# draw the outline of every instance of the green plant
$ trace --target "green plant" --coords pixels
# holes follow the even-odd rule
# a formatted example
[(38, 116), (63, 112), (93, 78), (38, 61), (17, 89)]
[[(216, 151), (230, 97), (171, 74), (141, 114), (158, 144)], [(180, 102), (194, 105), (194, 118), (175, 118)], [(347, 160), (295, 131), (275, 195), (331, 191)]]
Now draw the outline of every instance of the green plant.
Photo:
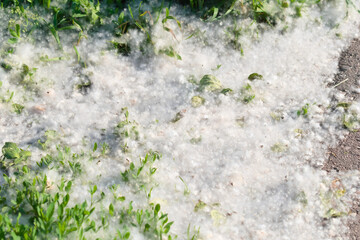
[(219, 90), (222, 88), (222, 84), (221, 83), (215, 76), (208, 74), (202, 77), (199, 83), (198, 91), (202, 91), (206, 90), (204, 91), (214, 92)]
[(130, 181), (132, 179), (136, 180), (140, 178), (141, 178), (141, 174), (146, 166), (148, 170), (146, 174), (149, 178), (150, 177), (156, 172), (157, 168), (153, 167), (153, 163), (154, 164), (156, 160), (160, 160), (161, 156), (158, 152), (156, 152), (150, 151), (150, 152), (146, 154), (144, 158), (140, 158), (139, 161), (140, 165), (136, 166), (133, 162), (131, 163), (128, 169), (121, 173), (122, 179), (126, 182)]
[(31, 152), (18, 148), (17, 144), (12, 142), (6, 142), (4, 146), (2, 148), (2, 152), (3, 156), (1, 160), (2, 167), (6, 169), (7, 169), (12, 166), (16, 166), (23, 162), (27, 160), (27, 158), (31, 157)]
[(254, 91), (253, 90), (250, 84), (246, 84), (240, 91), (241, 100), (246, 104), (250, 103), (255, 97)]
[(10, 33), (12, 37), (13, 38), (11, 38), (7, 41), (12, 44), (16, 43), (21, 39), (21, 35), (20, 26), (19, 24), (16, 24), (15, 29), (13, 29), (9, 28)]
[(183, 194), (186, 196), (190, 194), (190, 190), (189, 190), (188, 186), (182, 178), (180, 175), (179, 178), (181, 180), (185, 187), (184, 190)]
[(302, 116), (307, 117), (308, 115), (308, 111), (310, 106), (307, 102), (301, 109), (297, 111), (297, 114), (298, 116)]
[(250, 81), (256, 80), (259, 79), (257, 80), (262, 80), (263, 78), (263, 76), (257, 73), (253, 73), (249, 75), (248, 78)]
[(170, 57), (174, 58), (178, 60), (182, 60), (181, 56), (171, 47), (164, 49), (159, 51), (160, 54), (164, 54)]
[(21, 114), (22, 110), (23, 112), (24, 106), (16, 103), (13, 103), (12, 106), (15, 113), (20, 114)]
[(351, 131), (355, 132), (356, 130), (357, 132), (360, 127), (360, 121), (356, 113), (352, 113), (348, 114), (344, 114), (342, 120), (343, 126), (350, 130)]
[[(78, 160), (81, 155), (71, 154), (70, 148), (66, 147), (62, 148), (58, 147), (58, 156), (54, 158), (48, 155), (36, 164), (39, 168), (27, 166), (26, 158), (31, 157), (31, 152), (19, 148), (15, 143), (7, 142), (3, 147), (1, 160), (2, 166), (6, 173), (3, 177), (5, 182), (0, 188), (0, 207), (2, 211), (0, 215), (0, 238), (5, 239), (9, 238), (18, 239), (47, 239), (51, 238), (66, 239), (74, 238), (83, 239), (90, 237), (99, 230), (108, 228), (112, 217), (116, 217), (117, 221), (112, 221), (111, 224), (116, 224), (117, 234), (110, 239), (129, 239), (131, 235), (131, 229), (135, 227), (148, 239), (160, 240), (164, 237), (169, 240), (178, 238), (170, 233), (172, 223), (166, 213), (160, 212), (161, 206), (150, 202), (142, 208), (135, 209), (131, 202), (124, 206), (125, 196), (118, 195), (116, 184), (111, 187), (115, 202), (110, 203), (106, 212), (101, 206), (105, 196), (104, 192), (99, 192), (97, 185), (89, 184), (90, 200), (77, 203), (71, 203), (72, 197), (72, 191), (75, 181), (62, 178), (59, 182), (56, 189), (50, 179), (40, 171), (42, 167), (46, 167), (57, 162), (64, 162), (73, 159)], [(140, 166), (136, 167), (136, 171), (129, 171), (129, 177), (137, 181), (145, 169), (149, 169), (147, 173), (150, 177), (155, 174), (156, 168), (152, 167), (152, 163), (160, 158), (160, 154), (156, 152), (149, 152), (140, 162)], [(101, 220), (92, 217), (95, 212), (101, 216)], [(97, 150), (97, 144), (93, 145), (92, 153)], [(151, 190), (147, 194), (149, 200), (151, 196)], [(133, 185), (140, 190), (143, 186)], [(61, 169), (53, 168), (58, 171)], [(76, 175), (71, 176), (75, 179)]]
[(196, 228), (195, 226), (191, 232), (191, 226), (189, 223), (187, 230), (187, 240), (197, 240), (199, 239), (200, 231), (200, 227)]

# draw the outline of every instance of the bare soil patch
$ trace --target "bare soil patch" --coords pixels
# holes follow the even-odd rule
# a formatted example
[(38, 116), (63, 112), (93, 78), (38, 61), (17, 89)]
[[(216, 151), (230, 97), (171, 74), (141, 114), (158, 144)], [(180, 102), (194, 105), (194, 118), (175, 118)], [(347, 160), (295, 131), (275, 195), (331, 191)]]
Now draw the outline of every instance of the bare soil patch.
[(333, 86), (337, 86), (336, 88), (341, 91), (345, 93), (351, 102), (352, 101), (359, 99), (360, 95), (355, 89), (359, 87), (360, 73), (360, 39), (355, 39), (351, 44), (346, 50), (342, 52), (340, 57), (338, 66), (339, 70), (337, 74), (335, 75), (334, 80), (332, 84)]
[[(338, 63), (339, 70), (337, 74), (335, 75), (333, 83), (331, 85), (336, 87), (340, 91), (344, 92), (349, 101), (355, 101), (360, 99), (360, 93), (355, 90), (359, 88), (360, 76), (360, 39), (354, 39), (349, 48), (342, 52)], [(323, 169), (329, 172), (333, 170), (339, 172), (343, 172), (351, 170), (360, 170), (360, 131), (356, 132), (351, 132), (335, 147), (329, 149), (329, 156), (324, 165)], [(359, 192), (353, 201), (351, 212), (357, 215), (347, 223), (349, 230), (347, 237), (352, 240), (360, 240), (360, 194)]]

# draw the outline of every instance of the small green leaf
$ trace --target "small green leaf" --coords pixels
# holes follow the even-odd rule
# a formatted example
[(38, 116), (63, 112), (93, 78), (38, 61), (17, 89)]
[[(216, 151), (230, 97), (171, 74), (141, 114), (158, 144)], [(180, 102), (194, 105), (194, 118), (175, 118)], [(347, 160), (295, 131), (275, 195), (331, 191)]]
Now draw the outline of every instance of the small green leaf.
[(233, 90), (229, 88), (225, 88), (223, 89), (222, 89), (220, 93), (221, 93), (225, 95), (227, 95), (233, 92)]
[(221, 89), (222, 88), (222, 84), (221, 83), (215, 76), (211, 75), (204, 75), (200, 81), (198, 90), (203, 91), (203, 90), (211, 92), (217, 91)]
[(160, 204), (156, 204), (154, 211), (154, 215), (157, 215), (160, 210)]
[(3, 156), (8, 159), (13, 159), (20, 158), (20, 150), (15, 143), (11, 142), (6, 142), (2, 149)]
[(18, 24), (16, 24), (16, 34), (19, 39), (20, 37), (20, 25)]
[(198, 200), (198, 202), (195, 206), (194, 208), (194, 212), (199, 212), (197, 211), (201, 210), (206, 207), (206, 203), (202, 202), (204, 201)]
[(10, 38), (9, 40), (8, 38), (8, 43), (13, 44), (17, 43), (18, 41), (18, 39), (16, 38)]
[(21, 150), (20, 154), (21, 158), (25, 159), (26, 158), (31, 157), (31, 155), (32, 155), (30, 151)]
[(257, 80), (262, 80), (263, 78), (263, 76), (257, 73), (253, 73), (249, 75), (248, 78), (250, 81)]
[(68, 194), (71, 189), (72, 185), (72, 181), (69, 181), (65, 187), (65, 190)]
[(191, 103), (192, 107), (196, 108), (201, 106), (205, 103), (205, 99), (203, 97), (199, 96), (195, 96), (191, 98)]
[(12, 29), (9, 29), (10, 33), (14, 38), (18, 38), (18, 37), (17, 33)]
[(243, 99), (243, 102), (246, 103), (250, 103), (255, 97), (256, 96), (252, 94), (252, 95), (245, 96)]
[(337, 107), (341, 107), (345, 109), (348, 109), (351, 105), (351, 103), (343, 102), (341, 102), (337, 104)]
[(13, 109), (15, 113), (20, 114), (21, 114), (21, 113), (24, 108), (24, 106), (16, 103), (12, 104)]
[(15, 240), (21, 240), (21, 237), (17, 236), (15, 232), (13, 231), (12, 230), (11, 235), (12, 239)]
[(73, 47), (75, 51), (77, 58), (77, 62), (80, 62), (80, 55), (75, 45)]
[(114, 207), (112, 203), (109, 205), (109, 214), (112, 216), (114, 216)]
[(55, 207), (55, 203), (53, 202), (51, 203), (50, 203), (46, 211), (46, 217), (47, 221), (49, 221), (53, 215)]

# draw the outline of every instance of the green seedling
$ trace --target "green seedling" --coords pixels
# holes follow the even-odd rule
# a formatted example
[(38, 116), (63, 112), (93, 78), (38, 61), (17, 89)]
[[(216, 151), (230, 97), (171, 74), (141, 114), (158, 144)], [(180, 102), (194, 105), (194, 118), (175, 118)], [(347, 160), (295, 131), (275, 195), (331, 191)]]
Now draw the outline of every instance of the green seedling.
[(18, 114), (21, 114), (24, 108), (24, 106), (16, 103), (13, 103), (12, 106), (14, 112)]
[(50, 62), (57, 61), (66, 60), (66, 57), (59, 57), (49, 58), (48, 55), (43, 55), (45, 56), (40, 56), (40, 61), (45, 62)]
[(103, 156), (107, 154), (110, 148), (108, 144), (104, 142), (104, 143), (101, 144), (101, 155), (103, 155)]
[(38, 167), (40, 168), (45, 167), (49, 167), (50, 165), (54, 160), (54, 159), (51, 155), (47, 154), (45, 157), (41, 158), (41, 160), (37, 162)]
[(344, 114), (343, 117), (342, 122), (344, 127), (345, 127), (351, 131), (353, 132), (358, 131), (358, 130), (360, 127), (360, 121), (356, 113), (352, 113), (350, 114)]
[(220, 69), (222, 65), (220, 64), (215, 67), (217, 68), (213, 68), (212, 71), (216, 71)]
[(188, 82), (195, 85), (198, 85), (198, 82), (195, 76), (194, 75), (190, 75), (187, 79)]
[(14, 44), (18, 42), (21, 38), (20, 24), (16, 24), (15, 29), (11, 29), (11, 27), (9, 30), (12, 37), (7, 41), (11, 44)]
[(194, 210), (194, 212), (198, 212), (198, 211), (203, 209), (208, 205), (206, 203), (200, 200), (197, 201), (199, 202), (195, 205)]
[(181, 111), (177, 113), (176, 113), (175, 117), (171, 120), (172, 123), (176, 123), (177, 122), (184, 117), (184, 113), (185, 112)]
[(241, 26), (238, 27), (238, 25), (237, 21), (234, 21), (234, 23), (233, 27), (228, 27), (225, 33), (226, 33), (228, 37), (230, 40), (230, 44), (235, 50), (240, 51), (240, 52), (242, 56), (244, 55), (244, 51), (240, 42), (240, 38), (244, 33), (245, 29)]
[(101, 17), (99, 16), (100, 10), (100, 1), (82, 0), (74, 0), (73, 3), (76, 4), (76, 13), (71, 16), (74, 17), (79, 17), (79, 18), (83, 17), (87, 17), (87, 18), (90, 22), (90, 24), (94, 25), (99, 22), (101, 22)]
[(340, 179), (336, 179), (331, 182), (330, 188), (325, 192), (320, 192), (320, 199), (324, 209), (325, 209), (324, 217), (325, 219), (336, 218), (344, 216), (346, 216), (350, 213), (350, 209), (349, 208), (344, 202), (342, 198), (343, 198), (346, 192), (346, 189), (342, 186), (341, 181)]
[(253, 90), (250, 84), (245, 85), (240, 91), (241, 97), (242, 102), (246, 104), (250, 103), (255, 97), (254, 91)]
[(6, 97), (3, 101), (6, 103), (9, 103), (12, 99), (14, 95), (14, 92), (12, 92), (10, 93), (8, 89), (7, 94), (9, 96), (6, 100)]
[(21, 82), (19, 82), (25, 86), (25, 87), (29, 87), (33, 86), (35, 82), (34, 80), (34, 76), (37, 70), (37, 68), (30, 68), (28, 65), (24, 64), (22, 66), (22, 70), (20, 75), (21, 77)]
[(199, 96), (195, 96), (191, 98), (191, 103), (192, 107), (196, 108), (201, 106), (204, 105), (205, 101), (205, 99), (203, 97)]
[(80, 93), (84, 95), (88, 94), (91, 89), (92, 85), (92, 83), (90, 79), (86, 77), (85, 79), (81, 80), (81, 82), (80, 83), (75, 85), (75, 87)]
[(222, 89), (222, 85), (221, 83), (215, 76), (207, 74), (202, 77), (199, 83), (199, 87), (198, 90), (200, 91), (204, 91), (213, 92), (220, 91), (221, 87)]
[(227, 9), (225, 13), (222, 14), (220, 13), (222, 9), (221, 10), (218, 6), (214, 6), (212, 7), (208, 10), (205, 13), (202, 17), (202, 20), (209, 22), (216, 21), (214, 20), (219, 20), (224, 17), (231, 13), (233, 10), (235, 6), (236, 2), (236, 0), (233, 0), (231, 6)]
[(8, 169), (13, 166), (17, 167), (18, 166), (22, 163), (26, 161), (30, 156), (31, 158), (31, 152), (18, 148), (17, 144), (16, 144), (12, 142), (6, 142), (4, 146), (2, 147), (2, 151), (3, 157), (1, 158), (1, 162), (2, 168), (7, 169)]
[(160, 54), (164, 54), (170, 57), (174, 58), (178, 60), (182, 60), (181, 56), (171, 47), (164, 49), (159, 51)]
[(80, 63), (81, 57), (78, 51), (78, 50), (75, 45), (73, 47), (77, 57), (77, 62)]
[(263, 78), (263, 76), (257, 73), (253, 73), (248, 76), (248, 80), (252, 81), (255, 80), (262, 80)]
[[(141, 180), (147, 177), (151, 177), (156, 172), (157, 168), (153, 167), (153, 163), (154, 164), (156, 160), (160, 160), (161, 157), (159, 153), (155, 152), (150, 152), (146, 154), (144, 158), (140, 158), (139, 161), (139, 166), (136, 166), (132, 161), (128, 169), (121, 173), (122, 178), (124, 182), (128, 182), (131, 180), (136, 180), (143, 181)], [(143, 171), (146, 167), (149, 171)], [(145, 174), (141, 173), (145, 172)]]
[(288, 8), (289, 6), (289, 2), (287, 1), (282, 1), (281, 3), (281, 7), (284, 8)]
[[(187, 240), (197, 240), (201, 238), (199, 238), (200, 232), (200, 227), (198, 228), (194, 227), (193, 230), (193, 231), (190, 230), (191, 225), (189, 223), (187, 230)], [(192, 233), (190, 232), (194, 232)]]
[(228, 95), (234, 92), (233, 91), (233, 90), (229, 88), (226, 88), (222, 89), (220, 93), (225, 94), (223, 95)]
[(339, 102), (341, 103), (338, 103), (336, 107), (340, 107), (346, 110), (349, 109), (350, 105), (351, 107), (351, 103), (343, 102)]
[(57, 141), (59, 137), (59, 134), (54, 130), (47, 130), (46, 132), (45, 130), (44, 137), (46, 139), (42, 140), (38, 139), (38, 143), (44, 151), (45, 150), (50, 146), (50, 145), (55, 143), (56, 139)]
[(124, 43), (115, 41), (111, 41), (112, 46), (116, 49), (118, 53), (124, 56), (129, 56), (131, 52), (131, 49), (129, 44), (128, 43)]
[(185, 195), (183, 196), (186, 196), (190, 194), (190, 190), (189, 190), (188, 186), (182, 178), (180, 175), (179, 178), (183, 183), (185, 187), (184, 190), (183, 194)]
[(297, 113), (298, 116), (302, 116), (307, 117), (308, 115), (308, 111), (310, 106), (308, 103), (304, 105), (301, 109), (302, 110), (298, 110)]
[(138, 128), (138, 123), (137, 125), (136, 121), (130, 121), (129, 118), (129, 113), (127, 109), (128, 108), (123, 108), (122, 111), (124, 114), (125, 119), (119, 122), (115, 128), (115, 130), (114, 134), (117, 136), (122, 138), (123, 145), (126, 146), (127, 146), (126, 142), (124, 141), (127, 139), (138, 141), (140, 140), (140, 134)]
[(166, 15), (164, 19), (162, 20), (163, 28), (167, 31), (172, 32), (172, 30), (165, 25), (168, 20), (175, 20), (179, 28), (181, 29), (181, 24), (175, 17), (171, 16), (170, 15), (169, 10), (170, 9), (166, 8)]
[(0, 65), (6, 72), (10, 72), (12, 70), (12, 66), (9, 64), (5, 62), (2, 62)]

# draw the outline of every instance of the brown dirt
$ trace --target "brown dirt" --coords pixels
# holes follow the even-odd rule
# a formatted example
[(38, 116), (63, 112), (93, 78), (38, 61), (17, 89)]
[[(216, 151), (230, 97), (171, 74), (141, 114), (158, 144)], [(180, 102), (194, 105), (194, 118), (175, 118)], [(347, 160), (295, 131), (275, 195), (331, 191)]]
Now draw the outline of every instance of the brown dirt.
[[(342, 52), (338, 63), (339, 71), (335, 76), (334, 81), (331, 85), (336, 87), (340, 91), (344, 92), (349, 101), (354, 101), (360, 99), (360, 94), (355, 89), (360, 87), (358, 81), (360, 78), (360, 39), (355, 39), (351, 44), (349, 48)], [(351, 132), (335, 147), (329, 149), (329, 156), (324, 165), (323, 169), (329, 172), (333, 170), (339, 172), (343, 172), (351, 170), (360, 170), (360, 131), (358, 132)], [(360, 240), (360, 194), (359, 192), (353, 201), (353, 204), (351, 210), (355, 215), (355, 217), (348, 221), (347, 225), (349, 229), (347, 237), (352, 240)]]
[(340, 57), (338, 66), (339, 70), (335, 77), (333, 83), (330, 85), (334, 86), (339, 85), (335, 88), (345, 93), (349, 100), (351, 101), (359, 99), (360, 95), (355, 89), (359, 87), (358, 81), (360, 78), (360, 39), (355, 39), (351, 44), (348, 49), (342, 52)]
[(329, 149), (329, 157), (325, 163), (323, 169), (327, 171), (335, 170), (336, 171), (360, 170), (360, 132), (352, 132), (347, 135), (345, 139), (339, 143), (336, 147)]

